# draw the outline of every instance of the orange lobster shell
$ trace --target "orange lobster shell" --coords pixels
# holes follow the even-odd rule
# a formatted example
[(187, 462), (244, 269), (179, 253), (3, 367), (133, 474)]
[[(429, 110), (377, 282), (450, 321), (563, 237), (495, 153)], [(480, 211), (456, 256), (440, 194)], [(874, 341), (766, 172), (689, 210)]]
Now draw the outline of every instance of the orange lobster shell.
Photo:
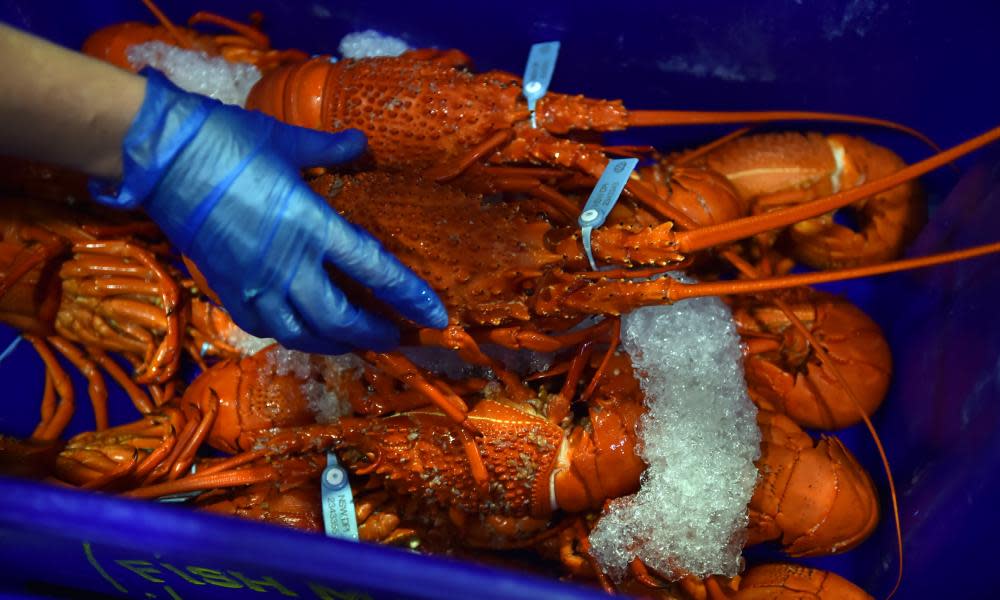
[(784, 550), (791, 556), (814, 556), (846, 551), (861, 543), (874, 529), (878, 522), (879, 514), (877, 495), (870, 476), (836, 437), (823, 436), (817, 444), (792, 421), (783, 415), (761, 408), (757, 415), (762, 434), (761, 456), (757, 463), (761, 476), (749, 505), (750, 517), (748, 545), (780, 538)]
[[(808, 134), (786, 132), (747, 136), (730, 142), (712, 151), (695, 163), (704, 165), (727, 178), (755, 214), (801, 203), (885, 177), (902, 169), (906, 164), (892, 151), (856, 136)], [(853, 204), (846, 210), (853, 214), (857, 226), (852, 227), (835, 222), (832, 214), (800, 222), (788, 228), (780, 246), (796, 259), (815, 268), (828, 269), (874, 264), (897, 258), (923, 225), (927, 216), (926, 203), (917, 183), (909, 181)]]
[[(892, 370), (892, 359), (888, 344), (877, 324), (847, 300), (802, 288), (786, 294), (786, 302), (834, 362), (831, 366), (819, 360), (807, 341), (783, 312), (768, 302), (747, 297), (733, 300), (734, 318), (747, 344), (748, 355), (745, 360), (745, 372), (749, 384), (757, 394), (804, 427), (829, 430), (843, 428), (861, 421), (860, 410), (869, 416), (879, 407), (887, 392)], [(840, 376), (850, 385), (850, 392), (844, 389)]]

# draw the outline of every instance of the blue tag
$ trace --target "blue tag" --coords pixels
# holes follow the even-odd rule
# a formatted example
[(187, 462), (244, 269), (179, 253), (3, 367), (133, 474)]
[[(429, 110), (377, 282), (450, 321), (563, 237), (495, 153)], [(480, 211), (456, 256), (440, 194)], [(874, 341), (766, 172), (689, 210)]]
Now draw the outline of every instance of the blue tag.
[(321, 499), (326, 536), (354, 540), (358, 540), (359, 536), (354, 502), (347, 472), (344, 468), (340, 466), (334, 453), (328, 451), (327, 458), (327, 466), (322, 475), (321, 484)]
[(537, 101), (546, 94), (551, 81), (559, 51), (560, 41), (533, 44), (528, 59), (523, 78), (523, 93), (527, 101), (531, 115), (532, 127), (537, 127), (535, 112)]
[[(180, 493), (172, 495), (158, 497), (156, 501), (163, 503), (184, 503), (204, 493), (204, 491), (191, 491), (193, 492)], [(193, 463), (188, 474), (193, 475), (197, 473), (197, 465)]]
[(617, 202), (633, 170), (639, 161), (635, 157), (626, 159), (614, 159), (609, 162), (593, 190), (578, 220), (581, 231), (586, 254), (592, 269), (598, 270), (592, 254), (591, 243), (591, 233), (593, 229), (603, 225), (607, 217)]
[(9, 357), (17, 347), (22, 339), (23, 338), (19, 335), (13, 339), (0, 355), (0, 364)]

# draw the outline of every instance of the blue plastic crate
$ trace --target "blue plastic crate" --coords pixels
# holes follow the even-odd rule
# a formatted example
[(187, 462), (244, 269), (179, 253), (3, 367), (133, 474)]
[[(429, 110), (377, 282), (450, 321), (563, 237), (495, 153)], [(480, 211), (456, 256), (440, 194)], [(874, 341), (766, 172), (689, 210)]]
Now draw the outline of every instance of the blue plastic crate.
[[(1000, 84), (995, 76), (1000, 39), (995, 33), (1000, 7), (994, 3), (952, 3), (925, 11), (920, 3), (884, 4), (866, 0), (842, 0), (822, 4), (767, 0), (749, 4), (692, 0), (637, 5), (512, 2), (487, 4), (260, 0), (254, 3), (208, 1), (163, 3), (177, 21), (203, 8), (242, 20), (252, 8), (264, 11), (275, 46), (330, 52), (345, 33), (370, 27), (402, 37), (415, 46), (459, 47), (474, 57), (479, 68), (521, 71), (530, 43), (558, 39), (563, 43), (552, 90), (623, 99), (630, 108), (766, 109), (784, 108), (847, 112), (894, 119), (923, 130), (946, 148), (1000, 123)], [(525, 598), (586, 597), (594, 591), (508, 572), (160, 506), (3, 479), (0, 492), (0, 589), (52, 595), (78, 590), (145, 598), (296, 596), (305, 598), (428, 597)], [(893, 347), (896, 372), (890, 396), (875, 419), (895, 471), (903, 520), (906, 572), (900, 598), (991, 596), (992, 541), (1000, 537), (1000, 522), (993, 512), (1000, 494), (1000, 320), (996, 316), (1000, 259), (990, 259), (838, 286), (881, 323)], [(1000, 227), (1000, 151), (992, 150), (924, 179), (935, 207), (931, 223), (912, 250), (913, 255), (996, 240)], [(150, 20), (139, 0), (70, 3), (33, 0), (0, 0), (0, 19), (75, 48), (97, 27), (128, 19)], [(0, 379), (8, 392), (0, 417), (0, 432), (26, 436), (36, 421), (43, 380), (41, 363), (24, 345), (0, 365)], [(842, 556), (808, 561), (834, 569), (878, 596), (889, 592), (895, 577), (895, 532), (885, 516), (874, 536), (861, 547)], [(615, 137), (626, 142), (678, 147), (708, 139), (726, 128), (681, 128), (633, 132)], [(888, 515), (886, 485), (866, 432), (855, 429), (840, 435), (872, 472), (883, 498), (883, 516)], [(854, 129), (914, 160), (928, 154), (918, 143), (891, 132)], [(68, 433), (92, 428), (92, 414), (82, 401)], [(120, 394), (113, 396), (112, 419), (134, 419), (131, 406)], [(2, 330), (0, 345), (13, 338), (14, 331)]]

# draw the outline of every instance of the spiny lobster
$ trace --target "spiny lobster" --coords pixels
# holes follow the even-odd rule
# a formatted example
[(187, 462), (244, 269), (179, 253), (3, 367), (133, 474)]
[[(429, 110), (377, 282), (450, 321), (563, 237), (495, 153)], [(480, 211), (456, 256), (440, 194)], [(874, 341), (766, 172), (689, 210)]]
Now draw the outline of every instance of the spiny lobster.
[[(538, 126), (533, 128), (519, 77), (498, 71), (474, 74), (437, 62), (404, 57), (346, 60), (333, 64), (323, 57), (273, 70), (253, 87), (245, 105), (295, 125), (333, 131), (351, 127), (361, 129), (368, 136), (371, 155), (378, 168), (420, 174), (439, 182), (454, 180), (471, 169), (479, 179), (490, 178), (503, 190), (505, 176), (480, 167), (491, 165), (530, 164), (560, 167), (598, 178), (612, 149), (559, 136), (584, 131), (606, 132), (641, 126), (707, 123), (750, 122), (802, 119), (874, 124), (900, 129), (922, 138), (920, 134), (905, 127), (879, 119), (810, 112), (710, 113), (675, 111), (628, 111), (620, 101), (607, 101), (550, 93), (540, 100), (534, 112)], [(640, 181), (630, 181), (626, 189), (658, 216), (684, 220)], [(557, 191), (537, 181), (525, 190), (543, 198), (561, 197)]]
[[(264, 73), (279, 67), (308, 61), (310, 55), (298, 49), (277, 50), (271, 47), (270, 39), (261, 29), (263, 14), (256, 10), (250, 14), (249, 24), (239, 22), (212, 12), (200, 11), (189, 17), (186, 27), (179, 27), (151, 0), (141, 0), (158, 21), (159, 26), (140, 22), (126, 22), (110, 25), (91, 34), (84, 43), (82, 51), (86, 54), (134, 72), (138, 70), (128, 55), (133, 46), (154, 41), (188, 50), (196, 51), (208, 56), (218, 56), (229, 62), (252, 64)], [(404, 56), (409, 60), (429, 61), (451, 68), (470, 68), (472, 63), (470, 56), (456, 49), (444, 50), (423, 48), (405, 51)], [(193, 28), (201, 25), (210, 25), (224, 28), (232, 33), (212, 35), (201, 33)]]
[[(643, 265), (654, 267), (644, 270), (589, 271), (577, 229), (558, 226), (539, 216), (536, 202), (492, 202), (445, 185), (380, 172), (365, 172), (354, 175), (326, 175), (311, 184), (347, 219), (365, 228), (438, 291), (450, 312), (452, 323), (444, 332), (424, 330), (415, 334), (421, 343), (434, 343), (458, 350), (469, 363), (496, 366), (477, 349), (476, 339), (549, 352), (580, 341), (579, 337), (557, 335), (564, 328), (591, 314), (616, 315), (642, 306), (675, 301), (692, 296), (756, 292), (928, 264), (998, 249), (996, 244), (967, 252), (837, 272), (800, 274), (769, 279), (682, 284), (671, 278), (644, 278), (683, 264), (689, 248), (700, 247), (706, 237), (718, 242), (723, 235), (735, 237), (732, 222), (676, 233), (669, 222), (655, 226), (638, 227), (612, 222), (593, 233), (594, 255), (602, 262), (628, 267)], [(460, 403), (443, 393), (438, 406), (461, 417)], [(750, 218), (770, 220), (774, 213)]]
[[(522, 339), (526, 340), (530, 339), (534, 343), (551, 343), (552, 336), (547, 336), (542, 332), (529, 330), (525, 330), (525, 335), (521, 337), (515, 338), (519, 344)], [(195, 427), (199, 430), (209, 426), (203, 424), (212, 422), (212, 418), (205, 418), (196, 426), (190, 424), (198, 421), (189, 418), (182, 427), (189, 429)], [(216, 408), (214, 409), (209, 405), (199, 403), (196, 405), (204, 418), (213, 410), (219, 410)], [(191, 447), (194, 443), (189, 441), (182, 445), (177, 445), (169, 452), (172, 454), (176, 451), (179, 453), (185, 453), (187, 448)], [(411, 370), (404, 365), (396, 372), (411, 375), (419, 375), (419, 373)], [(411, 413), (415, 415), (425, 414), (429, 411), (410, 410), (403, 414)], [(437, 387), (444, 387), (436, 382), (425, 382)], [(558, 324), (553, 328), (557, 331), (561, 330), (562, 324)], [(211, 397), (215, 390), (209, 389), (208, 397)], [(363, 463), (369, 457), (358, 457)], [(472, 454), (467, 452), (468, 458), (473, 461)], [(459, 432), (456, 436), (462, 435), (459, 428)], [(430, 175), (436, 175), (432, 170)], [(192, 437), (188, 440), (194, 440), (196, 437)], [(656, 249), (653, 253), (654, 254), (660, 250)], [(175, 429), (180, 432), (181, 427)], [(153, 457), (153, 452), (148, 455)], [(391, 419), (395, 417), (387, 417), (387, 419)], [(173, 429), (174, 425), (168, 426)], [(614, 245), (609, 243), (609, 247)], [(412, 381), (414, 377), (409, 378)], [(492, 333), (486, 334), (491, 336)], [(578, 254), (574, 256), (578, 258)], [(534, 318), (532, 321), (536, 321)], [(192, 406), (190, 403), (188, 406)]]
[(163, 480), (170, 481), (184, 476), (195, 462), (198, 449), (205, 443), (225, 452), (233, 453), (250, 448), (261, 433), (276, 427), (288, 427), (315, 423), (321, 410), (319, 403), (327, 390), (338, 390), (354, 380), (351, 370), (337, 362), (336, 358), (294, 354), (297, 364), (288, 367), (289, 352), (276, 346), (271, 346), (247, 358), (224, 360), (216, 363), (186, 389), (183, 396), (134, 422), (101, 431), (83, 433), (71, 439), (57, 463), (57, 475), (65, 480), (94, 487), (128, 488)]
[[(136, 424), (74, 438), (60, 457), (61, 477), (81, 484), (68, 465), (104, 463), (103, 473), (87, 475), (104, 486), (128, 474), (134, 483), (156, 481), (155, 473), (171, 473), (166, 482), (137, 489), (130, 494), (146, 497), (193, 490), (268, 481), (317, 476), (323, 461), (279, 466), (259, 462), (262, 457), (307, 456), (326, 447), (340, 448), (341, 458), (350, 468), (380, 479), (390, 492), (419, 497), (426, 506), (464, 514), (476, 524), (481, 516), (551, 518), (554, 510), (578, 513), (600, 509), (606, 500), (636, 491), (644, 465), (635, 453), (635, 423), (643, 412), (642, 395), (626, 354), (610, 353), (598, 361), (585, 346), (567, 368), (567, 380), (557, 394), (542, 391), (528, 404), (506, 398), (496, 384), (480, 398), (468, 416), (482, 429), (483, 437), (473, 438), (439, 411), (415, 408), (377, 418), (346, 418), (333, 424), (295, 427), (315, 417), (286, 410), (278, 415), (267, 404), (247, 402), (253, 398), (296, 398), (292, 405), (306, 405), (304, 388), (316, 374), (273, 377), (272, 348), (240, 362), (239, 387), (234, 387), (232, 363), (213, 366), (185, 396), (181, 410), (168, 409), (162, 417), (147, 417)], [(849, 548), (869, 534), (878, 516), (871, 480), (833, 437), (814, 448), (812, 440), (785, 417), (761, 410), (765, 444), (759, 467), (764, 476), (751, 504), (751, 540), (757, 542), (782, 536), (794, 555), (837, 552)], [(203, 438), (219, 440), (221, 432), (230, 431), (229, 441), (211, 442), (217, 448), (249, 451), (223, 465), (183, 477), (195, 456), (182, 457), (176, 448), (191, 448), (194, 429)], [(587, 401), (588, 424), (565, 431), (556, 424), (564, 419), (584, 372), (600, 377)], [(217, 400), (200, 423), (184, 422), (183, 416), (205, 389)], [(811, 495), (817, 482), (825, 482), (830, 492), (822, 505)], [(361, 384), (338, 388), (352, 395), (374, 393)], [(138, 458), (109, 444), (109, 440), (142, 452)], [(178, 440), (162, 441), (172, 435), (162, 428), (168, 421)], [(818, 513), (803, 509), (815, 505)]]

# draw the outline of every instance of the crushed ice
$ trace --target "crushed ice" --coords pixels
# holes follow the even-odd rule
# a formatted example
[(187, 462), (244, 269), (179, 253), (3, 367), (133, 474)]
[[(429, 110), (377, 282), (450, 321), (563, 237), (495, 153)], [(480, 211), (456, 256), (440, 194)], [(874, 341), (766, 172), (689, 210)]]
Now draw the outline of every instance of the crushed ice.
[(345, 58), (361, 58), (386, 56), (391, 57), (398, 56), (411, 48), (401, 39), (386, 35), (374, 30), (367, 30), (349, 34), (342, 38), (338, 48), (341, 55)]
[(747, 505), (753, 492), (757, 474), (753, 461), (759, 457), (760, 433), (755, 421), (756, 409), (749, 399), (742, 371), (740, 340), (728, 309), (717, 297), (683, 301), (674, 305), (642, 308), (622, 317), (622, 346), (630, 355), (649, 407), (640, 422), (641, 456), (649, 465), (643, 476), (641, 488), (636, 494), (614, 500), (589, 536), (593, 554), (606, 573), (620, 580), (635, 556), (666, 575), (676, 577), (686, 573), (702, 577), (711, 574), (735, 575), (738, 571), (747, 522)]
[(250, 356), (271, 345), (278, 342), (272, 338), (260, 338), (246, 332), (233, 323), (226, 332), (225, 342), (242, 353), (243, 356)]
[(253, 65), (242, 63), (231, 63), (220, 57), (211, 57), (202, 52), (182, 49), (159, 41), (153, 41), (131, 46), (127, 51), (128, 60), (135, 67), (140, 69), (148, 65), (160, 71), (177, 86), (186, 91), (208, 96), (227, 104), (243, 106), (252, 87), (261, 77), (260, 71)]
[[(221, 57), (213, 57), (199, 51), (183, 49), (160, 41), (153, 41), (130, 46), (127, 51), (128, 60), (138, 70), (148, 65), (160, 71), (177, 86), (186, 91), (208, 96), (227, 104), (245, 106), (247, 95), (262, 75), (255, 65), (229, 62)], [(339, 44), (339, 52), (346, 58), (359, 58), (385, 56), (397, 56), (411, 48), (401, 39), (380, 33), (374, 30), (346, 34)]]
[(270, 368), (261, 369), (258, 374), (262, 383), (266, 383), (272, 375), (284, 376), (290, 374), (303, 381), (301, 388), (310, 409), (316, 415), (317, 423), (328, 423), (336, 421), (352, 412), (352, 408), (345, 390), (341, 386), (346, 378), (360, 379), (363, 371), (363, 361), (354, 354), (331, 356), (317, 355), (291, 350), (276, 344), (267, 353), (267, 364)]

